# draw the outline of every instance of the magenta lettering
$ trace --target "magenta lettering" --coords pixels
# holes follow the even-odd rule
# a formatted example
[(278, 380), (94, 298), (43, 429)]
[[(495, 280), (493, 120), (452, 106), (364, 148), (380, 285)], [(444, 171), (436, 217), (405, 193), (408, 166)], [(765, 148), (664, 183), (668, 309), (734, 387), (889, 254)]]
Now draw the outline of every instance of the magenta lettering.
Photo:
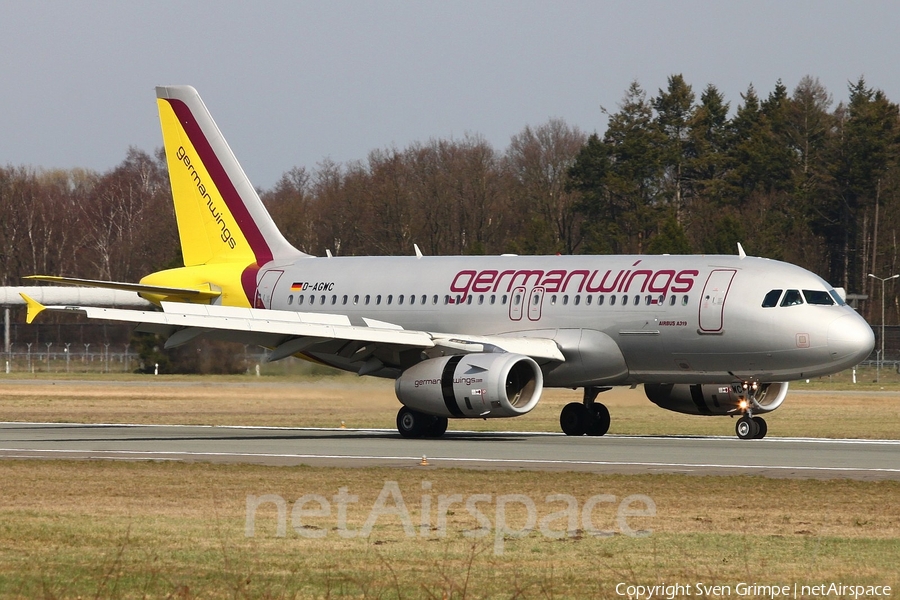
[(547, 293), (583, 292), (592, 293), (643, 293), (648, 292), (656, 294), (681, 293), (690, 292), (700, 271), (693, 269), (678, 271), (667, 269), (656, 271), (648, 269), (611, 271), (589, 270), (569, 270), (558, 269), (547, 271), (532, 269), (498, 271), (493, 269), (480, 271), (466, 270), (457, 272), (450, 285), (450, 292), (461, 294), (461, 299), (466, 299), (470, 293), (479, 293), (503, 291), (510, 292), (516, 287), (532, 288), (543, 287)]

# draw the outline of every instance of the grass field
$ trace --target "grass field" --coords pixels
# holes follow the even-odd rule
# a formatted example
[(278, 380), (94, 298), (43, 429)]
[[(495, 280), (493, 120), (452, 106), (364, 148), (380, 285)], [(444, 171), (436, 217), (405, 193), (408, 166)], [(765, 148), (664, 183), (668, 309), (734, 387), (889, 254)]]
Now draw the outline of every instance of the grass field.
[[(0, 465), (3, 493), (0, 526), (0, 593), (3, 597), (88, 598), (174, 597), (185, 598), (614, 598), (616, 584), (698, 583), (728, 585), (744, 582), (774, 585), (815, 584), (822, 582), (899, 586), (900, 483), (673, 476), (599, 476), (569, 473), (483, 472), (448, 469), (340, 469), (161, 463), (4, 461)], [(533, 524), (521, 537), (507, 536), (496, 537), (498, 495), (521, 494), (535, 500), (538, 524), (565, 505), (545, 503), (547, 494), (571, 494), (580, 512), (590, 497), (605, 493), (615, 498), (592, 509), (591, 525), (615, 533), (601, 538), (586, 531), (579, 511), (577, 527), (568, 535), (566, 519), (557, 520), (547, 529), (564, 536), (553, 540)], [(400, 515), (379, 514), (368, 537), (342, 537), (334, 507), (328, 517), (305, 516), (295, 530), (291, 516), (292, 505), (305, 494), (319, 494), (331, 501), (342, 486), (359, 501), (347, 505), (346, 532), (360, 532), (386, 482), (396, 481), (415, 531), (407, 536)], [(483, 539), (466, 536), (483, 530), (478, 520), (459, 504), (448, 511), (446, 527), (436, 527), (439, 495), (490, 494), (479, 509), (493, 527)], [(617, 525), (617, 502), (639, 493), (655, 502), (656, 516), (630, 517), (628, 527), (650, 533), (644, 537), (624, 536)], [(262, 505), (255, 513), (255, 536), (246, 536), (247, 495), (284, 497), (287, 508), (285, 536), (278, 537), (275, 504)], [(510, 504), (504, 521), (512, 533), (528, 527), (525, 504)], [(429, 527), (420, 530), (423, 496), (430, 496)]]
[[(749, 477), (619, 476), (518, 471), (472, 471), (426, 467), (350, 469), (148, 462), (0, 460), (0, 598), (620, 598), (615, 585), (697, 584), (733, 586), (723, 597), (751, 597), (734, 589), (739, 582), (773, 585), (844, 583), (900, 586), (900, 482), (822, 481)], [(392, 427), (398, 405), (390, 382), (355, 378), (81, 376), (68, 381), (46, 378), (0, 379), (0, 421), (239, 424), (295, 426)], [(899, 387), (883, 377), (878, 384), (832, 379), (833, 392), (822, 382), (796, 383), (782, 408), (769, 416), (770, 435), (897, 438)], [(612, 433), (733, 435), (732, 419), (675, 415), (651, 405), (640, 390), (623, 389), (601, 395), (612, 413)], [(519, 419), (451, 423), (456, 428), (558, 431), (558, 411), (565, 402), (580, 399), (577, 391), (551, 390), (533, 413)], [(395, 496), (390, 496), (367, 536), (343, 537), (364, 528), (379, 495), (389, 489), (402, 496), (413, 532), (406, 531)], [(277, 536), (279, 516), (275, 503), (263, 502), (255, 512), (254, 536), (247, 537), (248, 496), (284, 499), (284, 537)], [(630, 496), (652, 500), (656, 515), (618, 518), (621, 503)], [(311, 493), (330, 503), (327, 516), (314, 516), (317, 502), (296, 503)], [(346, 505), (345, 527), (335, 497), (341, 488), (359, 500)], [(567, 494), (572, 504), (546, 500), (550, 494)], [(442, 511), (440, 501), (455, 495), (462, 500)], [(525, 498), (534, 504), (534, 521), (530, 522)], [(649, 532), (644, 538), (627, 535), (629, 529)], [(481, 494), (473, 511), (464, 502)], [(593, 535), (592, 526), (613, 535)]]

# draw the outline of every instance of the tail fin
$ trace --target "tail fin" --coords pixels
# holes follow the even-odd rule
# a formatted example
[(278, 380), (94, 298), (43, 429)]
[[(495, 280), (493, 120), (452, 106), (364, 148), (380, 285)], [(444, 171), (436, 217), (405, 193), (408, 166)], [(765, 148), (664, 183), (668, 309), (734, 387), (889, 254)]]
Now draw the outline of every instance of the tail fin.
[(167, 86), (156, 88), (159, 113), (185, 267), (215, 263), (264, 264), (270, 260), (305, 256), (285, 239), (277, 228), (195, 89), (190, 86)]

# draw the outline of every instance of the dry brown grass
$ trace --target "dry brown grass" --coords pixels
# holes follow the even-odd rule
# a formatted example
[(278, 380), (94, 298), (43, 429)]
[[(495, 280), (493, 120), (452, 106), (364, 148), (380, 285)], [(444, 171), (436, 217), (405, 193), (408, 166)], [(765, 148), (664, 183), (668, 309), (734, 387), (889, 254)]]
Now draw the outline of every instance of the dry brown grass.
[[(615, 583), (705, 582), (732, 585), (740, 581), (776, 584), (834, 581), (900, 585), (900, 482), (781, 480), (745, 477), (601, 476), (572, 473), (406, 469), (343, 469), (166, 463), (2, 461), (0, 471), (0, 597), (97, 598), (165, 597), (544, 598), (615, 597)], [(309, 379), (226, 377), (147, 377), (118, 379), (0, 381), (0, 420), (310, 426), (392, 427), (398, 405), (390, 382), (349, 377)], [(247, 495), (278, 494), (290, 505), (305, 493), (332, 498), (342, 486), (360, 499), (348, 509), (349, 528), (359, 529), (386, 481), (396, 481), (417, 526), (422, 494), (431, 494), (434, 512), (440, 494), (525, 494), (536, 502), (539, 519), (562, 508), (545, 502), (547, 494), (570, 493), (581, 506), (596, 493), (616, 496), (615, 503), (601, 503), (593, 514), (597, 527), (615, 530), (615, 506), (623, 497), (641, 493), (656, 502), (657, 516), (628, 520), (633, 528), (653, 529), (649, 538), (595, 537), (582, 530), (556, 541), (533, 531), (518, 539), (500, 539), (505, 553), (494, 555), (494, 537), (473, 540), (464, 534), (479, 528), (471, 513), (457, 506), (448, 517), (446, 537), (435, 529), (409, 539), (397, 518), (381, 518), (368, 539), (339, 537), (335, 516), (305, 519), (326, 537), (311, 540), (292, 530), (289, 512), (286, 537), (275, 536), (276, 514), (271, 504), (258, 509), (256, 537), (244, 537)], [(815, 391), (795, 392), (769, 419), (771, 434), (896, 438), (897, 394)], [(732, 420), (675, 415), (651, 405), (640, 390), (617, 389), (601, 396), (613, 415), (612, 433), (732, 435)], [(575, 391), (550, 390), (534, 412), (521, 419), (455, 422), (451, 428), (557, 430), (558, 409), (581, 396)], [(512, 528), (523, 526), (526, 517), (520, 507), (509, 514)], [(493, 522), (495, 504), (486, 504), (483, 512)]]
[[(57, 381), (0, 379), (0, 421), (254, 425), (301, 427), (339, 427), (343, 421), (348, 428), (392, 428), (399, 405), (390, 381), (349, 376), (315, 379), (232, 377), (147, 377), (143, 378)], [(795, 383), (783, 406), (767, 417), (771, 436), (897, 439), (900, 392), (882, 391), (828, 391), (811, 384)], [(609, 407), (612, 417), (611, 433), (646, 435), (733, 435), (734, 420), (724, 417), (702, 417), (682, 415), (660, 409), (647, 400), (642, 389), (617, 388), (598, 397)], [(453, 421), (451, 429), (545, 431), (559, 431), (558, 416), (563, 404), (581, 399), (579, 390), (546, 390), (543, 399), (531, 414), (515, 419)]]
[[(735, 585), (738, 581), (783, 584), (835, 581), (897, 585), (900, 560), (900, 482), (786, 480), (740, 477), (643, 476), (598, 476), (573, 473), (483, 472), (446, 469), (369, 469), (289, 468), (171, 463), (0, 461), (3, 492), (0, 507), (0, 595), (7, 597), (233, 597), (478, 598), (485, 597), (560, 598), (615, 597), (615, 583), (703, 582)], [(289, 511), (286, 537), (277, 537), (274, 505), (259, 508), (255, 538), (244, 537), (247, 495), (278, 494), (290, 505), (306, 493), (332, 498), (342, 486), (360, 499), (348, 507), (348, 527), (359, 529), (386, 481), (396, 481), (417, 526), (422, 494), (431, 494), (433, 516), (439, 494), (524, 494), (535, 500), (540, 518), (561, 507), (543, 502), (548, 493), (572, 494), (580, 507), (594, 494), (610, 494), (619, 499), (641, 493), (655, 501), (657, 516), (629, 519), (630, 526), (652, 530), (650, 537), (593, 537), (583, 530), (557, 541), (533, 531), (521, 539), (503, 539), (504, 554), (494, 555), (494, 537), (474, 541), (464, 534), (479, 527), (474, 518), (458, 505), (449, 518), (446, 538), (433, 528), (414, 538), (407, 537), (397, 517), (381, 517), (368, 539), (339, 537), (335, 516), (305, 519), (326, 537), (310, 540), (292, 530)], [(599, 504), (593, 515), (598, 527), (615, 530), (615, 504)], [(522, 527), (525, 515), (521, 509), (510, 514), (511, 527)], [(490, 520), (495, 520), (492, 503), (481, 506)]]

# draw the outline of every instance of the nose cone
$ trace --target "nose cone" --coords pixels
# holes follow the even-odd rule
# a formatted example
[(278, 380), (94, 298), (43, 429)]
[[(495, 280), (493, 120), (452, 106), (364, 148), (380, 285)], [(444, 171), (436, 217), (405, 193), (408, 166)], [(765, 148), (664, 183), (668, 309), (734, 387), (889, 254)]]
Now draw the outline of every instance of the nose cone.
[(875, 338), (872, 329), (864, 319), (857, 314), (853, 313), (838, 318), (830, 324), (827, 336), (829, 351), (833, 360), (841, 363), (847, 367), (855, 365), (869, 356), (874, 348)]

